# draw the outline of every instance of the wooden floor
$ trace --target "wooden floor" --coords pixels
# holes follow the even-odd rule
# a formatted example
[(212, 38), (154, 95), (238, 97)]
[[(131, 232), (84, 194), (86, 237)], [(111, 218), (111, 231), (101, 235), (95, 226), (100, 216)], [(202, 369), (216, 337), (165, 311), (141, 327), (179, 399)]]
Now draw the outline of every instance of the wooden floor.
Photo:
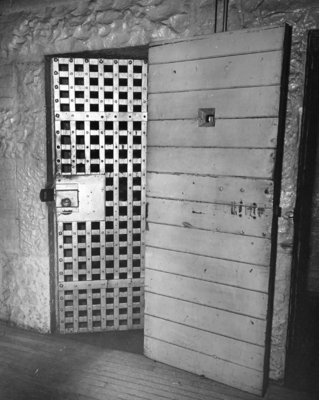
[[(114, 334), (94, 334), (65, 336), (53, 335), (43, 335), (7, 326), (0, 322), (0, 400), (111, 400), (116, 399), (135, 400), (257, 400), (261, 398), (233, 389), (201, 377), (149, 360), (139, 353), (142, 348), (142, 332), (136, 333), (130, 336), (121, 332), (116, 340)], [(265, 396), (267, 400), (314, 400), (310, 395), (289, 391), (283, 388), (272, 385)], [(120, 347), (127, 351), (114, 350)]]

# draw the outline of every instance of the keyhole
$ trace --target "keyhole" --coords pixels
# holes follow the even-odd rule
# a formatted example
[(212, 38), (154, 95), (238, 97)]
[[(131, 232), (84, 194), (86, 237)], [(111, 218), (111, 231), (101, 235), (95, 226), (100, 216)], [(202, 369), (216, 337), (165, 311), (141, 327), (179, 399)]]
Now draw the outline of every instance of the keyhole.
[(62, 208), (63, 207), (70, 207), (71, 205), (71, 200), (68, 198), (63, 198), (61, 201)]
[(204, 122), (209, 123), (214, 123), (214, 116), (212, 115), (206, 115), (206, 121)]

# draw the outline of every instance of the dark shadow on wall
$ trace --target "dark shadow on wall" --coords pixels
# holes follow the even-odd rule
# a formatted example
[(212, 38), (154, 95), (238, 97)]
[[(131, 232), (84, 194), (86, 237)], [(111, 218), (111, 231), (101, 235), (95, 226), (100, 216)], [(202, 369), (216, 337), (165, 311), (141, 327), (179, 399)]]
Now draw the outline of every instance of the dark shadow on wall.
[[(319, 246), (319, 153), (318, 149), (319, 119), (319, 30), (309, 31), (308, 45), (303, 123), (300, 146), (298, 183), (295, 219), (295, 233), (291, 304), (291, 310), (286, 372), (286, 385), (294, 389), (315, 392), (319, 392), (319, 254), (318, 250)], [(318, 279), (315, 278), (317, 270)]]

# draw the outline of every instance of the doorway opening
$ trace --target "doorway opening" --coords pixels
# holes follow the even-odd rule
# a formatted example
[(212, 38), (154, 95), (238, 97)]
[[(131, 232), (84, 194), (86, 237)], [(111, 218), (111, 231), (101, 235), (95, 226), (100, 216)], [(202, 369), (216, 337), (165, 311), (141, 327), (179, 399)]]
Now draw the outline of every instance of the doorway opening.
[(53, 267), (54, 317), (56, 329), (61, 333), (79, 333), (139, 329), (143, 329), (144, 292), (145, 214), (147, 99), (147, 63), (144, 52), (140, 48), (137, 56), (133, 57), (125, 50), (121, 58), (117, 53), (61, 55), (48, 59), (50, 79), (52, 112), (50, 124), (51, 132), (48, 149), (51, 154), (51, 166), (49, 181), (55, 190), (55, 206), (51, 207), (50, 231), (55, 231), (50, 240), (54, 247)]
[(286, 385), (294, 389), (318, 392), (319, 388), (318, 378), (319, 370), (319, 256), (318, 248), (319, 240), (319, 162), (318, 139), (319, 121), (317, 108), (319, 103), (319, 30), (309, 31), (306, 70), (306, 80), (304, 98), (304, 110), (299, 161), (299, 170), (295, 219), (294, 266), (293, 270), (291, 311), (286, 371)]
[[(148, 357), (261, 396), (267, 384), (270, 334), (270, 309), (275, 256), (274, 240), (278, 215), (277, 208), (279, 188), (275, 176), (279, 176), (284, 128), (286, 81), (290, 42), (290, 27), (271, 28), (190, 38), (152, 43), (149, 47), (149, 77), (148, 198), (149, 204), (146, 261), (144, 354)], [(132, 286), (121, 286), (121, 253), (115, 248), (126, 226), (113, 228), (121, 223), (121, 201), (130, 201), (120, 197), (120, 177), (120, 145), (129, 145), (131, 132), (133, 150), (141, 152), (136, 173), (144, 171), (144, 113), (133, 109), (131, 115), (141, 114), (141, 129), (136, 129), (142, 143), (134, 143), (134, 120), (121, 120), (121, 114), (131, 114), (118, 109), (121, 89), (107, 98), (101, 84), (88, 81), (94, 89), (85, 84), (72, 97), (56, 84), (58, 93), (53, 102), (64, 106), (77, 103), (85, 110), (55, 109), (53, 123), (58, 124), (54, 137), (69, 136), (68, 143), (55, 141), (53, 147), (56, 157), (55, 170), (61, 169), (58, 186), (57, 232), (58, 275), (57, 286), (61, 287), (57, 303), (60, 332), (96, 332), (108, 330), (130, 329), (128, 299), (132, 304), (132, 325), (138, 329), (142, 326), (143, 255), (141, 251), (139, 271), (132, 270)], [(84, 80), (93, 72), (92, 79), (111, 79), (105, 73), (113, 73), (113, 87), (121, 88), (121, 84), (115, 86), (115, 68), (119, 80), (121, 60), (129, 63), (136, 58), (113, 58), (105, 60), (100, 55), (92, 61), (92, 71), (85, 71), (93, 56), (63, 56), (57, 58), (56, 77), (67, 72), (74, 77), (76, 64), (83, 64)], [(100, 208), (91, 205), (100, 198), (102, 189), (105, 193), (105, 219), (101, 219)], [(104, 155), (104, 162), (100, 163), (101, 144), (110, 146), (114, 158)], [(93, 107), (100, 98), (106, 107), (112, 104), (113, 110), (84, 108), (92, 102)], [(142, 172), (141, 181), (140, 208), (143, 225), (144, 189)], [(204, 125), (197, 121), (203, 110), (207, 112)], [(118, 277), (115, 278), (115, 255), (119, 255)], [(140, 295), (138, 305), (134, 298), (134, 283)], [(109, 234), (111, 246), (100, 246)], [(99, 177), (104, 175), (109, 182), (104, 188)], [(102, 257), (113, 264), (103, 269)], [(112, 63), (113, 71), (98, 70)], [(106, 159), (110, 159), (113, 170), (108, 172)], [(71, 63), (60, 71), (59, 58), (62, 64)], [(142, 229), (139, 249), (144, 246)], [(124, 214), (122, 222), (127, 224), (128, 214)], [(101, 286), (105, 281), (112, 282), (112, 286)], [(87, 219), (79, 219), (82, 212), (87, 214)], [(98, 188), (87, 189), (95, 181)], [(126, 137), (127, 143), (120, 143), (121, 136)], [(82, 119), (71, 119), (79, 112)], [(120, 122), (128, 124), (121, 131)], [(83, 196), (82, 185), (88, 190)], [(99, 255), (92, 252), (97, 246)], [(124, 268), (129, 269), (126, 257)], [(127, 197), (130, 186), (126, 182)], [(130, 158), (124, 157), (127, 166)], [(103, 319), (104, 311), (109, 318)], [(62, 164), (66, 170), (62, 175)]]

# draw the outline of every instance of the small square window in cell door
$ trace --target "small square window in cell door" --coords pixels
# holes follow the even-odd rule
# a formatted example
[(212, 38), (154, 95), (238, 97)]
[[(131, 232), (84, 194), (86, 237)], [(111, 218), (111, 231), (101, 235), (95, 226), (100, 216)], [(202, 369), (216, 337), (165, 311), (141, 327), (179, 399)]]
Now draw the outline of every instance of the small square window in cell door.
[(55, 152), (56, 193), (55, 197), (57, 242), (58, 304), (58, 324), (61, 333), (69, 333), (126, 329), (139, 329), (143, 327), (144, 291), (144, 254), (145, 208), (147, 93), (147, 63), (143, 60), (124, 60), (73, 58), (54, 58), (51, 65), (53, 90), (53, 128)]

